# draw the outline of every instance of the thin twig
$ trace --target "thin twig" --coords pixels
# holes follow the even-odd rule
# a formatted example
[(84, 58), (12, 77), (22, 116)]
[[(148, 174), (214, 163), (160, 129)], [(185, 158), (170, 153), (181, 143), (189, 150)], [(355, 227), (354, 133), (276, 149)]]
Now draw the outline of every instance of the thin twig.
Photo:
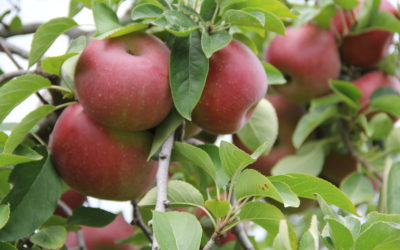
[(373, 174), (380, 182), (382, 182), (382, 178), (366, 160), (360, 156), (354, 147), (354, 146), (350, 138), (347, 126), (345, 121), (342, 120), (340, 123), (340, 130), (341, 136), (344, 142), (352, 157), (360, 164), (369, 172)]
[(201, 145), (205, 144), (204, 142), (198, 139), (194, 138), (188, 138), (183, 141), (188, 144), (195, 145), (195, 146), (197, 145)]
[[(4, 39), (0, 38), (1, 39), (4, 41), (3, 45), (5, 45), (11, 53), (17, 55), (21, 57), (21, 58), (28, 59), (29, 55), (28, 51), (25, 50), (9, 42)], [(0, 50), (5, 52), (3, 48), (1, 46)]]
[(248, 237), (246, 233), (242, 223), (238, 223), (232, 230), (232, 231), (236, 236), (239, 242), (245, 250), (253, 250), (255, 249)]
[(142, 219), (137, 200), (132, 200), (131, 202), (133, 210), (133, 219), (131, 223), (133, 225), (137, 225), (142, 231), (145, 235), (147, 239), (151, 242), (153, 242), (153, 238), (151, 230), (146, 226)]
[(0, 46), (2, 50), (3, 51), (4, 51), (9, 58), (18, 69), (21, 70), (24, 68), (17, 62), (13, 56), (13, 55), (10, 51), (6, 45), (5, 40), (0, 38)]
[[(79, 230), (75, 233), (77, 234), (78, 244), (79, 250), (85, 250), (87, 249), (85, 243), (82, 231), (80, 230)], [(64, 212), (68, 217), (72, 215), (72, 209), (65, 203), (61, 200), (59, 200), (58, 203), (58, 205)]]
[(33, 71), (21, 70), (16, 70), (16, 71), (4, 73), (5, 74), (0, 75), (0, 83), (2, 83), (15, 77), (27, 74), (35, 74), (37, 73)]
[[(174, 137), (174, 133), (168, 137), (168, 138), (164, 143), (161, 149), (159, 156), (159, 161), (157, 175), (157, 198), (155, 210), (161, 212), (165, 212), (165, 207), (168, 202), (167, 199), (167, 189), (168, 175), (168, 171), (170, 160), (171, 153), (173, 145)], [(153, 241), (152, 248), (154, 250), (158, 250), (159, 248), (158, 244), (155, 237), (153, 237)]]

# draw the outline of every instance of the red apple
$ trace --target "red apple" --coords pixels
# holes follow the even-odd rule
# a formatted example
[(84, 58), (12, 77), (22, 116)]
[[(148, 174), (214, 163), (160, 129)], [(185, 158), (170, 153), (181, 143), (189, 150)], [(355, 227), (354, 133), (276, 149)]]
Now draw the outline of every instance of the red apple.
[[(292, 136), (299, 120), (304, 113), (303, 109), (298, 105), (287, 100), (280, 95), (274, 95), (267, 98), (271, 103), (274, 107), (276, 111), (278, 119), (278, 137), (277, 142), (272, 149), (268, 155), (263, 155), (258, 158), (257, 161), (250, 165), (250, 169), (251, 168), (255, 169), (265, 175), (271, 175), (271, 170), (276, 163), (283, 158), (296, 152), (296, 150), (292, 143)], [(240, 148), (248, 153), (252, 153), (240, 140), (236, 135), (233, 138), (234, 144)]]
[(389, 87), (396, 91), (396, 92), (400, 93), (400, 80), (397, 78), (393, 76), (388, 75), (381, 71), (373, 71), (369, 73), (368, 73), (361, 77), (355, 80), (354, 83), (360, 90), (362, 92), (362, 96), (360, 100), (361, 105), (363, 105), (367, 104), (371, 96), (374, 91), (381, 87)]
[(169, 50), (163, 42), (154, 36), (141, 32), (137, 32), (116, 38), (92, 41), (83, 51), (76, 66), (75, 77), (75, 83), (79, 101), (90, 116), (105, 126), (118, 129), (135, 131), (148, 129), (156, 126), (167, 116), (172, 107), (172, 99), (170, 94), (168, 73), (169, 69)]
[(353, 172), (357, 170), (357, 161), (348, 153), (344, 154), (334, 151), (326, 157), (321, 176), (326, 179), (337, 185), (339, 185), (342, 180), (348, 175)]
[(192, 121), (206, 131), (217, 134), (231, 134), (241, 129), (251, 116), (259, 100), (261, 100), (266, 93), (267, 87), (267, 77), (264, 69), (261, 63), (257, 57), (251, 50), (241, 43), (234, 40), (224, 48), (213, 54), (210, 59), (209, 71), (203, 93), (192, 114)]
[[(118, 215), (113, 222), (109, 224), (102, 228), (96, 228), (84, 226), (81, 227), (82, 229), (83, 236), (87, 250), (98, 250), (102, 249), (113, 250), (134, 250), (135, 248), (128, 244), (116, 244), (115, 241), (127, 238), (131, 236), (134, 232), (133, 228), (130, 224), (125, 221), (122, 215)], [(66, 242), (66, 245), (69, 249), (78, 247), (78, 243), (77, 239), (76, 232), (69, 232)]]
[(265, 57), (267, 61), (276, 67), (288, 77), (288, 83), (281, 86), (273, 86), (277, 91), (291, 101), (299, 103), (305, 103), (309, 101), (313, 98), (321, 96), (330, 92), (328, 81), (331, 79), (338, 79), (341, 66), (334, 35), (330, 32), (322, 29), (315, 25), (307, 24), (297, 28), (293, 27), (286, 28), (286, 36), (278, 35), (271, 42), (266, 51)]
[[(86, 199), (86, 196), (72, 189), (69, 189), (63, 193), (60, 199), (61, 199), (61, 201), (65, 203), (72, 211), (81, 206), (82, 206)], [(54, 213), (56, 215), (58, 215), (63, 217), (67, 217), (68, 216), (58, 205)]]
[[(377, 29), (372, 30), (368, 31), (358, 34), (350, 34), (345, 36), (340, 47), (340, 53), (343, 60), (344, 61), (349, 64), (360, 67), (366, 67), (373, 66), (379, 63), (382, 58), (387, 54), (389, 45), (392, 43), (393, 37), (393, 33), (383, 30)], [(380, 11), (388, 12), (396, 16), (398, 15), (398, 11), (391, 4), (388, 0), (381, 0)], [(355, 13), (359, 12), (360, 8), (356, 8)], [(341, 27), (343, 25), (339, 23), (337, 27)]]
[(146, 131), (136, 132), (130, 132), (118, 130), (113, 130), (105, 127), (92, 120), (84, 111), (81, 105), (77, 104), (68, 107), (59, 118), (55, 126), (49, 143), (53, 161), (58, 172), (65, 182), (72, 188), (84, 194), (102, 199), (115, 200), (131, 200), (137, 198), (147, 191), (154, 182), (157, 166), (156, 162), (146, 160), (148, 156), (152, 142), (152, 134)]

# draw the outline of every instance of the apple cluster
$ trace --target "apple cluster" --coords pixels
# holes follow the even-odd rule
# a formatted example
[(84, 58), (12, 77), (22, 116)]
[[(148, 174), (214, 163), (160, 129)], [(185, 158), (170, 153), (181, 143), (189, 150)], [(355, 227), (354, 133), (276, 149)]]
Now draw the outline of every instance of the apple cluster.
[[(382, 87), (389, 87), (400, 94), (400, 79), (389, 74), (379, 69), (378, 65), (384, 56), (388, 54), (389, 46), (393, 41), (393, 33), (379, 29), (367, 29), (359, 34), (351, 31), (356, 24), (361, 8), (361, 4), (351, 11), (338, 10), (332, 19), (330, 29), (324, 29), (313, 23), (309, 23), (296, 27), (290, 27), (286, 29), (286, 35), (278, 35), (272, 39), (265, 51), (265, 60), (280, 70), (286, 77), (287, 85), (273, 85), (274, 95), (267, 97), (276, 110), (279, 126), (279, 133), (276, 143), (269, 154), (261, 156), (251, 167), (266, 175), (271, 175), (271, 170), (279, 160), (297, 152), (292, 142), (292, 137), (299, 120), (305, 112), (304, 108), (309, 104), (311, 100), (332, 93), (328, 81), (335, 80), (350, 79), (362, 94), (360, 101), (360, 107), (364, 110), (368, 107), (369, 99), (374, 91)], [(347, 175), (356, 170), (357, 162), (349, 152), (340, 152), (333, 150), (326, 156), (322, 176), (337, 184)], [(379, 11), (388, 12), (399, 19), (399, 13), (388, 0), (382, 0)], [(342, 72), (344, 67), (351, 68), (360, 73), (350, 77)], [(248, 152), (251, 151), (235, 136), (234, 141), (237, 146)]]
[[(54, 163), (59, 174), (70, 187), (86, 195), (109, 200), (130, 200), (140, 197), (154, 182), (157, 165), (156, 160), (148, 160), (153, 139), (153, 131), (168, 115), (173, 107), (169, 79), (169, 69), (170, 51), (163, 41), (153, 35), (143, 32), (136, 32), (119, 37), (91, 41), (81, 54), (76, 66), (74, 82), (79, 103), (69, 106), (58, 119), (50, 140), (50, 149)], [(192, 113), (193, 128), (200, 128), (215, 134), (226, 134), (236, 132), (249, 120), (257, 104), (267, 91), (267, 77), (261, 62), (253, 52), (240, 42), (233, 40), (227, 46), (213, 54), (209, 60), (209, 71), (202, 94)]]

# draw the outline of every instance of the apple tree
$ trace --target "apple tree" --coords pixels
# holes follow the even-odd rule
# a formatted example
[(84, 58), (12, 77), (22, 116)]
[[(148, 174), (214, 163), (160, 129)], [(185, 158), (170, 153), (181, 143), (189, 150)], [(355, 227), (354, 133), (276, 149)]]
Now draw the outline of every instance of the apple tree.
[[(116, 15), (124, 0), (70, 0), (68, 16), (55, 18), (40, 24), (21, 23), (18, 4), (0, 14), (0, 52), (5, 54), (18, 70), (0, 73), (0, 249), (161, 249), (165, 250), (232, 249), (397, 249), (400, 241), (400, 186), (397, 181), (400, 177), (400, 129), (394, 125), (400, 115), (399, 8), (388, 0), (329, 0), (317, 1), (265, 0), (133, 0), (124, 16)], [(128, 222), (120, 215), (89, 206), (86, 196), (108, 200), (132, 202), (133, 220)], [(36, 95), (42, 103), (17, 123), (4, 122), (6, 117), (31, 95)], [(59, 36), (69, 37), (69, 48), (56, 56), (44, 56)], [(91, 30), (83, 29), (74, 18), (83, 9), (91, 10), (95, 24)], [(16, 46), (8, 38), (34, 33), (29, 51)], [(28, 66), (21, 65), (14, 57), (25, 59)]]

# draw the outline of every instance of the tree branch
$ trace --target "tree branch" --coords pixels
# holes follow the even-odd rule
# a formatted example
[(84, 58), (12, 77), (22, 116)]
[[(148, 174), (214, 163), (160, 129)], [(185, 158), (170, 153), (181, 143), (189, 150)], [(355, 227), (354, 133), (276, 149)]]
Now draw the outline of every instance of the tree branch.
[(36, 74), (36, 72), (34, 71), (20, 70), (16, 70), (16, 71), (4, 73), (5, 74), (0, 75), (0, 83), (2, 83), (15, 77), (27, 74)]
[(0, 38), (0, 46), (2, 50), (3, 51), (4, 51), (9, 58), (13, 63), (19, 70), (21, 70), (24, 68), (14, 59), (13, 55), (8, 48), (5, 43), (5, 40)]
[[(175, 132), (169, 136), (162, 146), (161, 151), (159, 155), (159, 162), (157, 174), (157, 200), (155, 210), (161, 212), (165, 212), (165, 207), (168, 202), (167, 199), (167, 189), (168, 175), (168, 171), (170, 160), (171, 153), (173, 145), (174, 137)], [(155, 237), (153, 237), (153, 241), (152, 248), (154, 250), (158, 250), (159, 248), (158, 244)]]
[(221, 234), (219, 231), (215, 231), (212, 235), (209, 240), (203, 248), (202, 250), (210, 250), (215, 243), (216, 242), (217, 242), (222, 235)]
[(366, 160), (360, 156), (354, 147), (354, 146), (350, 138), (346, 122), (342, 120), (341, 119), (340, 126), (340, 130), (341, 136), (344, 142), (352, 157), (360, 164), (369, 172), (373, 174), (380, 182), (382, 182), (382, 178)]
[[(2, 41), (3, 39), (3, 43), (2, 45), (6, 46), (10, 53), (20, 56), (21, 58), (28, 59), (29, 57), (29, 53), (25, 50), (9, 42), (4, 39), (0, 38)], [(0, 51), (6, 52), (3, 48), (2, 46), (0, 49)]]
[(242, 223), (238, 223), (232, 230), (232, 231), (236, 236), (239, 242), (245, 250), (253, 250), (255, 249), (248, 237), (245, 231)]
[(150, 242), (153, 242), (153, 238), (151, 230), (146, 226), (142, 219), (140, 212), (139, 207), (137, 203), (137, 200), (132, 200), (131, 202), (133, 210), (133, 219), (131, 223), (132, 225), (136, 225), (142, 230), (146, 237)]
[[(81, 250), (85, 250), (87, 249), (85, 243), (82, 231), (80, 230), (79, 230), (75, 233), (77, 234), (78, 244), (78, 249)], [(58, 201), (58, 206), (63, 210), (68, 217), (72, 215), (72, 211), (70, 207), (65, 203), (61, 200)]]

